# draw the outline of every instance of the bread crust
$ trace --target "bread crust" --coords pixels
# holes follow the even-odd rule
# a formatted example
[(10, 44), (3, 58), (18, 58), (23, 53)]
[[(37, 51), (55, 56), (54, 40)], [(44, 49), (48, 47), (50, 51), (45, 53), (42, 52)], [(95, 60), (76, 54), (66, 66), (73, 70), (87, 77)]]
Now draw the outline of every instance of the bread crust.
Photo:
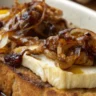
[(13, 69), (9, 67), (4, 64), (0, 63), (0, 90), (6, 94), (6, 96), (96, 96), (96, 89), (80, 89), (64, 90), (59, 90), (53, 87), (47, 83), (42, 82), (39, 77), (34, 74), (29, 70), (25, 68)]

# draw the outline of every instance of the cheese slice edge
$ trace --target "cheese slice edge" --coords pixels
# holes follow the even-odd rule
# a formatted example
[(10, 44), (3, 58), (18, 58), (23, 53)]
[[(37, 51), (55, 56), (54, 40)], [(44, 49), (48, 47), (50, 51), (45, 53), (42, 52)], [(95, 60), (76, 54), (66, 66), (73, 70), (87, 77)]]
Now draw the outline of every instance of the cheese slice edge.
[[(42, 54), (43, 55), (39, 55), (37, 56), (41, 58), (41, 60), (39, 60), (31, 56), (29, 56), (25, 54), (24, 53), (22, 64), (23, 66), (29, 68), (31, 70), (42, 79), (43, 82), (48, 82), (53, 86), (59, 89), (65, 89), (80, 88), (95, 88), (96, 86), (96, 70), (95, 72), (96, 67), (79, 67), (82, 71), (84, 73), (80, 74), (75, 74), (71, 72), (65, 71), (61, 69), (55, 65), (54, 61), (52, 62), (51, 60), (51, 64), (53, 64), (54, 65), (50, 65), (50, 59), (46, 57), (46, 56)], [(44, 59), (45, 57), (45, 61)]]

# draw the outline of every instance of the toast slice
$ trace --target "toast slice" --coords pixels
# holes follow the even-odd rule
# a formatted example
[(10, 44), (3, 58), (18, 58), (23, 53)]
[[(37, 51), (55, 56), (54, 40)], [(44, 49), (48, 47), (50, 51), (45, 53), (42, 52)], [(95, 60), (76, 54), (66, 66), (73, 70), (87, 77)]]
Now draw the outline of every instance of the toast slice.
[(7, 66), (4, 64), (0, 63), (0, 78), (1, 76), (0, 81), (0, 90), (6, 94), (6, 96), (96, 96), (96, 89), (80, 89), (64, 90), (59, 90), (53, 87), (49, 84), (47, 82), (45, 83), (40, 80), (40, 78), (33, 73), (28, 69), (23, 67), (21, 67), (17, 69), (12, 69), (11, 67)]
[[(96, 89), (80, 89), (64, 90), (60, 90), (55, 88), (46, 82), (45, 84), (38, 76), (33, 73), (32, 72), (32, 71), (22, 66), (22, 67), (17, 68), (13, 68), (8, 66), (1, 62), (0, 65), (0, 92), (2, 92), (7, 96), (96, 96)], [(34, 30), (37, 32), (38, 32), (38, 30)], [(63, 24), (64, 29), (66, 26), (67, 29), (66, 25), (64, 28), (64, 25)], [(62, 21), (61, 18), (60, 21)], [(5, 21), (7, 22), (6, 19)], [(17, 6), (16, 7), (17, 9)], [(49, 15), (48, 16), (49, 18)], [(81, 33), (81, 30), (80, 31)]]

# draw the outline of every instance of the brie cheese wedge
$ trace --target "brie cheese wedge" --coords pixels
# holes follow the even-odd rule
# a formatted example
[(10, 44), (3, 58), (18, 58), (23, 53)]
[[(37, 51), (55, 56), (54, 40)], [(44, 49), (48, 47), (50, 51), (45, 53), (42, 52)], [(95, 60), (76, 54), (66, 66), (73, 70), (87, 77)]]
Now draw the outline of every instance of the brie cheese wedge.
[[(73, 67), (67, 70), (63, 70), (57, 66), (56, 65), (54, 60), (47, 58), (44, 54), (38, 55), (27, 55), (27, 54), (26, 52), (23, 56), (22, 65), (27, 68), (28, 68), (42, 79), (43, 82), (48, 82), (53, 86), (59, 89), (65, 89), (80, 88), (95, 88), (96, 86), (96, 67), (94, 66), (89, 67), (85, 66), (87, 67), (81, 66), (71, 66)], [(36, 48), (36, 45), (34, 48), (32, 47), (29, 48), (32, 50), (35, 48)]]

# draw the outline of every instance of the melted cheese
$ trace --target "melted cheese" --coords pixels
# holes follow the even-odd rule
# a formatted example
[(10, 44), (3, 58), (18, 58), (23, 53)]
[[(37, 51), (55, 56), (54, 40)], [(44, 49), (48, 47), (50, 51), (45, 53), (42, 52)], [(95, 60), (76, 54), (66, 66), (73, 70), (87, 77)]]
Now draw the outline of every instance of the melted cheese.
[(76, 66), (72, 66), (72, 67), (66, 70), (66, 71), (71, 72), (75, 74), (83, 74), (83, 72), (80, 67)]
[(43, 82), (48, 82), (53, 86), (59, 89), (65, 89), (80, 88), (95, 88), (96, 86), (96, 68), (95, 66), (93, 67), (75, 66), (72, 67), (68, 70), (63, 70), (56, 66), (54, 61), (48, 58), (43, 54), (34, 56), (35, 55), (29, 56), (26, 54), (24, 54), (22, 64), (23, 66), (28, 68), (42, 79)]

